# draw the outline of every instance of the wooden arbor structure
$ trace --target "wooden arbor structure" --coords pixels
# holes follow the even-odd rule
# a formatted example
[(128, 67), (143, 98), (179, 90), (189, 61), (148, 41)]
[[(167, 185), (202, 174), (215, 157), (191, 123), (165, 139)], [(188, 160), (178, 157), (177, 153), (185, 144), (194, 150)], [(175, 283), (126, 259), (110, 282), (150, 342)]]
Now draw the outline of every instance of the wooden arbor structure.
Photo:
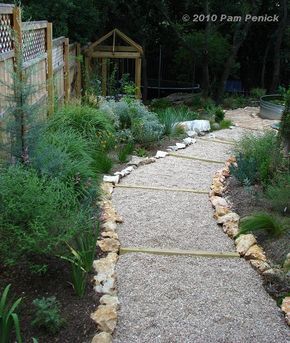
[[(141, 99), (141, 58), (143, 54), (143, 50), (141, 46), (135, 42), (126, 35), (117, 29), (114, 29), (108, 33), (86, 48), (84, 52), (85, 56), (85, 61), (87, 72), (90, 70), (90, 66), (93, 59), (97, 59), (99, 64), (101, 65), (102, 85), (102, 95), (104, 96), (107, 94), (108, 62), (109, 59), (121, 59), (123, 60), (128, 59), (135, 60), (135, 75), (136, 97)], [(106, 41), (111, 43), (106, 45)]]

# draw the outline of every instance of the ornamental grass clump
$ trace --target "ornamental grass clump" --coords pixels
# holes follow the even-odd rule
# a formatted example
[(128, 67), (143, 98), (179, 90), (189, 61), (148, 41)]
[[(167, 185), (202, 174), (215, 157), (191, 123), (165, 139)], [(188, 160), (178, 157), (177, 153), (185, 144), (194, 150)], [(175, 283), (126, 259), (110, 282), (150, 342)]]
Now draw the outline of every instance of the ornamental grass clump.
[(258, 213), (250, 216), (244, 217), (240, 222), (240, 227), (239, 234), (246, 234), (250, 232), (265, 231), (269, 236), (274, 237), (278, 237), (285, 233), (290, 227), (290, 223), (276, 216), (265, 213)]
[(99, 109), (94, 108), (86, 105), (70, 104), (66, 105), (57, 111), (49, 121), (49, 128), (53, 130), (64, 130), (71, 129), (80, 134), (84, 138), (90, 142), (94, 143), (96, 138), (97, 133), (109, 132), (113, 132), (114, 130), (112, 119), (108, 117), (108, 115)]

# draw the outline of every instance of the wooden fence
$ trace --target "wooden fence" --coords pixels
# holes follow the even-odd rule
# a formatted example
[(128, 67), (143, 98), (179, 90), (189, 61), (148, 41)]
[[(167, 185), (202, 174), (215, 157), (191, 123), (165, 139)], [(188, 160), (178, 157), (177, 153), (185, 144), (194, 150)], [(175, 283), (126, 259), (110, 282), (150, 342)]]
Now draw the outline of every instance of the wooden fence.
[[(52, 34), (52, 24), (45, 21), (22, 22), (20, 8), (13, 5), (0, 4), (0, 118), (4, 115), (9, 105), (9, 99), (13, 98), (13, 75), (18, 72), (25, 74), (29, 84), (33, 90), (29, 99), (31, 104), (43, 108), (43, 112), (53, 113), (55, 103), (61, 104), (65, 101), (69, 100), (71, 96), (80, 96), (81, 92), (81, 81), (80, 48), (79, 44), (69, 44), (69, 39), (64, 37), (53, 39)], [(21, 53), (22, 62), (20, 65), (22, 70), (17, 70), (20, 64), (16, 62), (20, 51)]]

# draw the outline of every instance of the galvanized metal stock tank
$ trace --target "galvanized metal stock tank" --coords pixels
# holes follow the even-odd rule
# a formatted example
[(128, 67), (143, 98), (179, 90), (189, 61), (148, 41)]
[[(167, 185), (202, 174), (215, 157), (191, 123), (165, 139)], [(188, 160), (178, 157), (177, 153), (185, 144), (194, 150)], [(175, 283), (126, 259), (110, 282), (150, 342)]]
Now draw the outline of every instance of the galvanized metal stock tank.
[(265, 95), (260, 98), (260, 117), (264, 119), (273, 119), (280, 120), (283, 112), (285, 108), (285, 106), (273, 103), (271, 100), (280, 100), (282, 99), (281, 95), (277, 94), (272, 94), (274, 95)]

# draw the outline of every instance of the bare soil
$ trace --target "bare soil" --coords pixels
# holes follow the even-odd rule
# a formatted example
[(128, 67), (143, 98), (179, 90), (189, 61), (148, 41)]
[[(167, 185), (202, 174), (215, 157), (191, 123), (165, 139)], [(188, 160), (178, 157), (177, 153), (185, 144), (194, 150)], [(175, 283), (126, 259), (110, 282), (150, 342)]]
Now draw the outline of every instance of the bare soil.
[[(14, 267), (6, 268), (0, 265), (0, 290), (1, 294), (7, 284), (11, 284), (10, 295), (14, 299), (22, 296), (19, 315), (20, 320), (22, 337), (24, 342), (32, 342), (32, 337), (36, 337), (39, 343), (52, 343), (56, 342), (65, 343), (83, 343), (90, 342), (96, 331), (96, 326), (90, 318), (90, 314), (95, 310), (99, 303), (99, 295), (93, 290), (92, 283), (93, 274), (89, 275), (86, 292), (83, 298), (79, 298), (75, 293), (70, 283), (70, 266), (65, 262), (57, 258), (50, 258), (40, 261), (48, 265), (48, 271), (43, 275), (38, 275), (32, 274), (26, 265), (18, 265)], [(56, 335), (52, 335), (44, 330), (36, 327), (32, 326), (31, 322), (34, 317), (34, 308), (32, 301), (37, 298), (48, 297), (55, 296), (61, 306), (61, 316), (65, 321), (65, 325)]]
[[(273, 213), (272, 209), (267, 199), (261, 196), (262, 190), (260, 186), (254, 186), (251, 191), (240, 184), (234, 177), (230, 177), (228, 181), (226, 195), (232, 204), (233, 210), (239, 214), (242, 217), (259, 212), (264, 212)], [(290, 229), (282, 237), (270, 237), (264, 232), (255, 232), (255, 234), (258, 244), (261, 245), (272, 267), (279, 269), (281, 268), (286, 258), (286, 256), (289, 252), (290, 234)], [(276, 277), (268, 279), (264, 279), (264, 285), (266, 289), (274, 299), (278, 300), (282, 297), (290, 294), (290, 277), (282, 273), (281, 272), (281, 277)]]

